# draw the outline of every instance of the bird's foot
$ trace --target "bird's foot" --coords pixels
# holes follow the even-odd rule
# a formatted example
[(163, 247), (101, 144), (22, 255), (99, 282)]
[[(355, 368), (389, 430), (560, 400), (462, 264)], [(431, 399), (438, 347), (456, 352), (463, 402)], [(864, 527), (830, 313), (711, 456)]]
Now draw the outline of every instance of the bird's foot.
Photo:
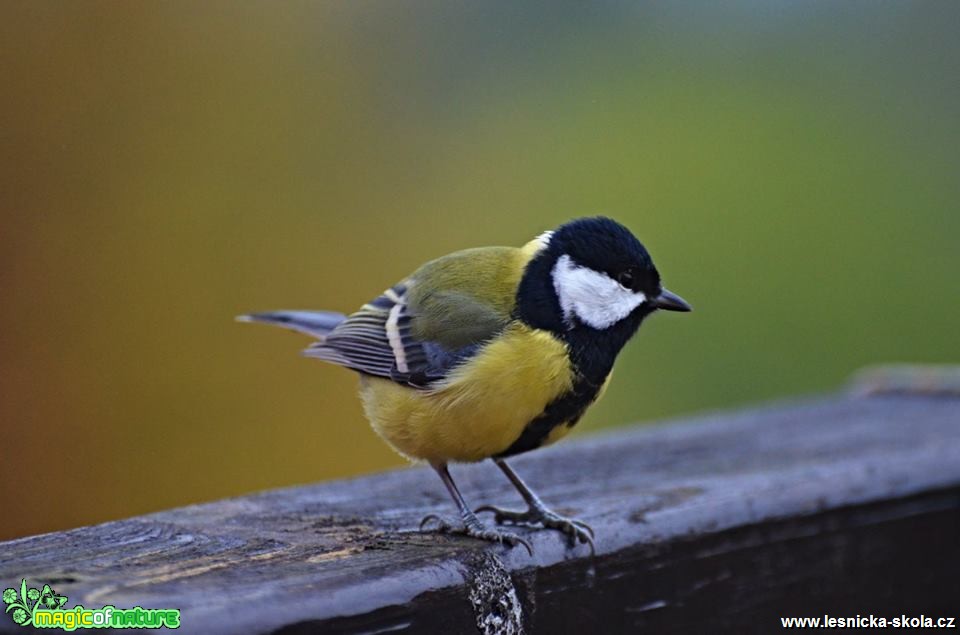
[(570, 546), (575, 546), (578, 542), (589, 545), (592, 555), (596, 554), (593, 540), (594, 532), (590, 526), (580, 520), (564, 517), (543, 506), (531, 506), (525, 511), (508, 510), (489, 505), (485, 505), (476, 509), (474, 513), (487, 512), (494, 512), (494, 519), (497, 524), (509, 524), (534, 527), (539, 526), (560, 531), (568, 537)]
[(423, 518), (420, 524), (420, 530), (423, 531), (426, 525), (433, 521), (437, 523), (436, 532), (463, 535), (490, 542), (511, 546), (522, 545), (527, 551), (529, 555), (533, 555), (532, 547), (528, 541), (513, 533), (494, 528), (488, 528), (473, 515), (464, 518), (462, 525), (457, 525), (436, 514), (430, 514)]

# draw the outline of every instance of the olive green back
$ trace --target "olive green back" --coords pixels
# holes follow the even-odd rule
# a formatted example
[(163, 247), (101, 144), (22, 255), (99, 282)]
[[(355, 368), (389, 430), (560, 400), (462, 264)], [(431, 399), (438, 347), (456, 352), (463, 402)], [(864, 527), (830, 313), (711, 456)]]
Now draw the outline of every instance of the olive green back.
[(450, 349), (455, 349), (485, 340), (497, 333), (508, 323), (515, 304), (516, 290), (529, 256), (522, 249), (510, 247), (484, 247), (455, 252), (424, 264), (410, 278), (413, 282), (408, 295), (408, 302), (415, 316), (412, 326), (414, 336), (421, 340), (435, 341)]

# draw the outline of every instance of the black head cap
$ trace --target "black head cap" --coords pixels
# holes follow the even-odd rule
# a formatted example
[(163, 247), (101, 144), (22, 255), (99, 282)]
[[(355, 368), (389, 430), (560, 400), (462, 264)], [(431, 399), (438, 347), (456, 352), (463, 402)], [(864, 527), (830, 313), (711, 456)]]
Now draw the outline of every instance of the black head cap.
[(571, 329), (577, 330), (577, 322), (565, 319), (554, 283), (553, 271), (560, 258), (568, 257), (576, 267), (584, 267), (603, 274), (633, 292), (643, 294), (647, 300), (637, 306), (615, 331), (619, 333), (632, 333), (645, 316), (658, 309), (685, 311), (691, 309), (682, 299), (662, 288), (659, 274), (647, 250), (627, 228), (612, 219), (601, 217), (591, 217), (570, 221), (544, 237), (546, 244), (527, 265), (517, 294), (517, 313), (519, 318), (532, 326), (568, 335)]
[(558, 257), (564, 254), (568, 255), (578, 264), (603, 273), (634, 291), (641, 291), (649, 297), (656, 297), (660, 292), (660, 276), (646, 248), (626, 227), (611, 219), (604, 217), (590, 217), (571, 221), (559, 227), (552, 235), (548, 249)]

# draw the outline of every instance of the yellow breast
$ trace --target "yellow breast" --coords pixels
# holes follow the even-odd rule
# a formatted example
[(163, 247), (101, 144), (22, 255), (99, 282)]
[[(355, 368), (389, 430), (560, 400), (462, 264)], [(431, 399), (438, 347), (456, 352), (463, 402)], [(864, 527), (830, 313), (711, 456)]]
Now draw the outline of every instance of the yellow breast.
[(429, 391), (416, 390), (385, 379), (363, 376), (361, 380), (361, 395), (366, 413), (376, 431), (396, 450), (407, 457), (432, 462), (458, 461), (467, 462), (482, 460), (505, 450), (518, 438), (525, 426), (542, 412), (548, 403), (572, 388), (573, 374), (565, 344), (547, 332), (530, 328), (520, 323), (512, 323), (502, 335), (487, 345), (474, 357), (453, 371), (441, 385)]

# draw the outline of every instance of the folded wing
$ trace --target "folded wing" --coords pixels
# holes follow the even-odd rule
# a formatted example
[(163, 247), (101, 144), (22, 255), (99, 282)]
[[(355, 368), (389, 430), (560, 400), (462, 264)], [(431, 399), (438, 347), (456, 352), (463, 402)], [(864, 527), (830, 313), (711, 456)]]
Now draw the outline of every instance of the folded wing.
[(516, 287), (523, 268), (519, 250), (510, 248), (488, 248), (455, 253), (426, 264), (409, 278), (392, 287), (341, 322), (321, 339), (309, 347), (304, 354), (349, 368), (365, 374), (386, 378), (417, 388), (426, 389), (447, 377), (451, 369), (473, 356), (482, 345), (498, 334), (510, 321)]

